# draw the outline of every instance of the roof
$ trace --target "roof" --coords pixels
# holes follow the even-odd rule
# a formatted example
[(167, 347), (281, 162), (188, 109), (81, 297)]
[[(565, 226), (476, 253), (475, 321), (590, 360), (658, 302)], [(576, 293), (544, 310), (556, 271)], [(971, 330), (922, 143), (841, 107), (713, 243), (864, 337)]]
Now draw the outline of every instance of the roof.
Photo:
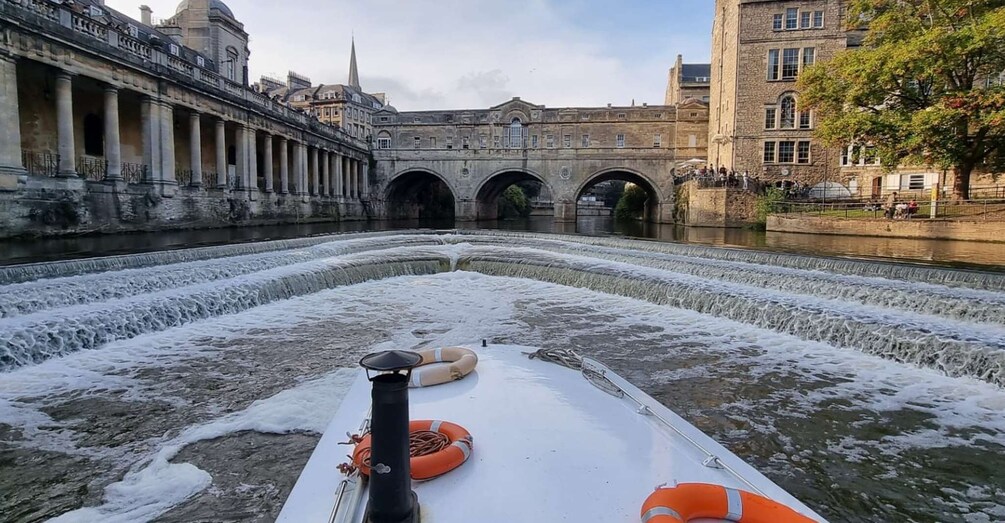
[[(230, 8), (220, 0), (210, 0), (209, 5), (210, 9), (217, 9), (221, 11), (226, 15), (237, 20)], [(190, 7), (190, 0), (183, 0), (178, 6), (175, 15)]]

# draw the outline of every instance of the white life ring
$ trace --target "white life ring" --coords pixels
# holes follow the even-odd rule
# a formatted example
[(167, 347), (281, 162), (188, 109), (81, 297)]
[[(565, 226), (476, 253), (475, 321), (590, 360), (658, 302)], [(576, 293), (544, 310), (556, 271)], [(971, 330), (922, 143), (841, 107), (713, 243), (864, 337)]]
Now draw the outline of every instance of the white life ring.
[[(420, 364), (412, 371), (409, 387), (425, 387), (444, 383), (461, 379), (474, 370), (478, 360), (477, 355), (474, 351), (461, 347), (444, 347), (433, 349), (426, 349), (418, 352), (422, 358)], [(433, 365), (438, 363), (445, 363), (449, 365)]]

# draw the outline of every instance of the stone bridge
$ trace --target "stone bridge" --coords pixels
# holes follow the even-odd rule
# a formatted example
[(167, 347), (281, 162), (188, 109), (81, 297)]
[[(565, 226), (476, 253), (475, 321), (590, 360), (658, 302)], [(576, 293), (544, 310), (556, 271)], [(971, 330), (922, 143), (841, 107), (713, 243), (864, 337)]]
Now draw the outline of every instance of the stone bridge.
[(397, 113), (392, 107), (375, 113), (375, 145), (371, 195), (376, 211), (387, 218), (412, 218), (421, 217), (423, 188), (440, 181), (450, 192), (458, 221), (489, 220), (497, 218), (497, 200), (506, 187), (525, 180), (539, 181), (553, 197), (556, 221), (576, 221), (579, 198), (597, 183), (618, 179), (640, 186), (649, 196), (644, 216), (651, 222), (673, 223), (674, 196), (673, 171), (689, 160), (706, 158), (705, 131), (708, 106), (698, 101), (671, 106), (644, 106), (552, 109), (515, 99), (482, 111), (442, 111)]

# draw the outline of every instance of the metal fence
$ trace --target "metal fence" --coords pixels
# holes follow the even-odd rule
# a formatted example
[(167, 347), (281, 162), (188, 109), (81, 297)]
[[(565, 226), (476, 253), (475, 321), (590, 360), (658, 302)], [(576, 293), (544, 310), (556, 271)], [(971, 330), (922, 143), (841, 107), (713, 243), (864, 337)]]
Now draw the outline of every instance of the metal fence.
[(131, 163), (122, 163), (122, 176), (127, 184), (138, 184), (148, 180), (148, 166), (143, 164)]
[(22, 164), (30, 175), (38, 176), (53, 177), (57, 176), (59, 168), (59, 155), (54, 153), (38, 151), (22, 150)]
[(90, 157), (78, 157), (76, 166), (77, 174), (81, 177), (91, 181), (103, 181), (106, 177), (108, 162), (102, 159)]
[(926, 219), (956, 219), (1005, 220), (1005, 198), (986, 198), (986, 199), (922, 201), (917, 201), (917, 207), (912, 209), (909, 202), (898, 201), (893, 209), (887, 209), (883, 203), (870, 200), (850, 200), (826, 203), (822, 202), (804, 202), (786, 201), (775, 204), (775, 214), (802, 214), (831, 217), (850, 218), (909, 220)]

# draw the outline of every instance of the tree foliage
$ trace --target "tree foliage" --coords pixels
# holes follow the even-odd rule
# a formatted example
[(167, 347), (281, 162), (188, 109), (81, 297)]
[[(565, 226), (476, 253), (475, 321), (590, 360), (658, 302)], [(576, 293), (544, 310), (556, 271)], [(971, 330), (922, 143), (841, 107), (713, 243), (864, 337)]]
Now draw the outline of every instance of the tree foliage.
[(529, 201), (522, 187), (516, 184), (506, 188), (502, 195), (498, 201), (498, 219), (513, 219), (529, 216), (531, 211)]
[(615, 217), (622, 219), (642, 219), (645, 210), (645, 206), (648, 196), (645, 190), (637, 185), (631, 184), (627, 184), (622, 195), (615, 208)]
[(954, 194), (960, 198), (968, 198), (971, 173), (977, 168), (996, 173), (1005, 169), (1005, 87), (1002, 75), (1005, 70), (1005, 0), (849, 0), (848, 13), (849, 29), (864, 29), (863, 44), (838, 53), (832, 60), (822, 61), (803, 72), (799, 82), (802, 104), (817, 111), (817, 136), (830, 145), (841, 146), (851, 143), (874, 144), (884, 165), (891, 168), (903, 162), (954, 170), (955, 176)]

